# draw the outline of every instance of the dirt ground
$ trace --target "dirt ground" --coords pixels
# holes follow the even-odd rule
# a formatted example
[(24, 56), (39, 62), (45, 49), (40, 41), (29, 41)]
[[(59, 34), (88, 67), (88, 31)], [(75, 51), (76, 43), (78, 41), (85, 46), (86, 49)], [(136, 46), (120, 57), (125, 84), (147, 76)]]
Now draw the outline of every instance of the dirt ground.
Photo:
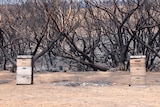
[[(149, 71), (147, 74), (147, 86), (133, 86), (129, 87), (130, 79), (129, 72), (79, 72), (81, 73), (75, 72), (61, 72), (51, 73), (47, 72), (43, 73), (37, 73), (39, 72), (34, 73), (34, 85), (16, 85), (16, 73), (11, 73), (7, 71), (2, 71), (0, 74), (0, 107), (160, 107), (160, 73), (156, 72), (150, 73)], [(73, 83), (71, 84), (64, 84), (66, 83)]]

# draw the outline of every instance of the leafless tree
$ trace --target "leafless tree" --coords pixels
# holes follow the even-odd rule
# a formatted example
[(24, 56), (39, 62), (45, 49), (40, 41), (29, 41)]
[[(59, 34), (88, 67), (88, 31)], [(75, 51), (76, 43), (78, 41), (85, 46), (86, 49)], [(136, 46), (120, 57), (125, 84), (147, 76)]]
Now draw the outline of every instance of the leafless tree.
[[(109, 40), (112, 47), (110, 53), (112, 57), (113, 63), (115, 62), (115, 65), (119, 66), (120, 70), (124, 70), (125, 66), (125, 62), (129, 61), (128, 60), (128, 54), (131, 55), (147, 55), (147, 68), (150, 68), (151, 64), (153, 67), (153, 62), (157, 56), (158, 58), (159, 56), (159, 50), (155, 50), (154, 48), (154, 44), (156, 39), (159, 35), (159, 19), (155, 19), (154, 17), (158, 17), (155, 15), (160, 13), (155, 10), (155, 4), (157, 7), (159, 3), (157, 1), (141, 0), (135, 1), (129, 0), (127, 1), (123, 0), (119, 0), (107, 1), (112, 5), (108, 6), (104, 3), (86, 0), (86, 3), (94, 7), (99, 9), (105, 13), (107, 18), (103, 19), (99, 19), (103, 26), (108, 26), (103, 28), (106, 33), (105, 35), (107, 36)], [(109, 50), (109, 46), (108, 48), (107, 45), (104, 45), (107, 51)], [(149, 42), (148, 44), (148, 40), (152, 40)], [(105, 25), (102, 24), (104, 23)]]

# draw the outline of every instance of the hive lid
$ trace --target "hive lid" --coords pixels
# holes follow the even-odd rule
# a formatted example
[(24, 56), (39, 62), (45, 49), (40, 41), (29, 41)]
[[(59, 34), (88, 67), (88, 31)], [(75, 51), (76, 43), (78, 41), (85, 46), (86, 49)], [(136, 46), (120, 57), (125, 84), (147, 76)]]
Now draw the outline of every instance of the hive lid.
[(32, 58), (32, 55), (18, 55), (17, 58), (24, 59)]
[(146, 58), (146, 56), (144, 55), (138, 55), (134, 56), (130, 56), (130, 58)]

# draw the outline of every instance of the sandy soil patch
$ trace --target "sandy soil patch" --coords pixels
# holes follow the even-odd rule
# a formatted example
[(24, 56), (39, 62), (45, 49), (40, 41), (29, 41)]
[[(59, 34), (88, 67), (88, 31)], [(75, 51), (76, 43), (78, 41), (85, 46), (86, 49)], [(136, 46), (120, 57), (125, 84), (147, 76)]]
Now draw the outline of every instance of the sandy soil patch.
[[(65, 72), (47, 73), (49, 72), (41, 73), (34, 73), (34, 85), (16, 85), (16, 74), (11, 73), (7, 71), (2, 71), (0, 74), (0, 107), (159, 107), (160, 103), (159, 98), (160, 100), (160, 73), (156, 72), (152, 73), (147, 73), (147, 87), (129, 87), (128, 84), (130, 84), (129, 72), (79, 72), (81, 73), (75, 72), (69, 72), (63, 73)], [(100, 83), (106, 83), (106, 86), (98, 85), (100, 86), (92, 85), (89, 86), (85, 85), (69, 85), (65, 86), (61, 85), (57, 85), (54, 83), (65, 82), (70, 82), (93, 83), (97, 84)]]

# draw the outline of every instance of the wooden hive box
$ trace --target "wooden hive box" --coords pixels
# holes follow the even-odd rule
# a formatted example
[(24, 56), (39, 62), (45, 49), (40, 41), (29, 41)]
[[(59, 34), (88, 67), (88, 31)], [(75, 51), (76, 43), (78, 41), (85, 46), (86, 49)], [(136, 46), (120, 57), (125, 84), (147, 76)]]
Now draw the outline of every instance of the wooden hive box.
[(20, 55), (18, 56), (17, 57), (17, 77), (16, 75), (17, 84), (32, 84), (33, 82), (33, 73), (32, 60), (32, 56), (28, 55)]
[(17, 80), (16, 78), (17, 85), (28, 85), (26, 84), (30, 85), (28, 84), (33, 84), (33, 77), (29, 75), (18, 75), (16, 76)]
[(131, 56), (130, 59), (130, 73), (131, 85), (146, 85), (146, 59), (145, 61), (146, 56)]
[(17, 67), (31, 67), (32, 65), (32, 56), (28, 55), (30, 56), (26, 55), (20, 55), (18, 56), (17, 57)]
[(145, 76), (146, 74), (146, 63), (145, 56), (131, 56), (130, 59), (130, 75), (135, 76)]
[(145, 67), (145, 58), (130, 58), (130, 67), (138, 67), (136, 66), (141, 67)]
[(17, 67), (17, 75), (32, 75), (32, 67)]
[(145, 76), (146, 74), (146, 68), (144, 67), (130, 67), (130, 75), (135, 76)]

